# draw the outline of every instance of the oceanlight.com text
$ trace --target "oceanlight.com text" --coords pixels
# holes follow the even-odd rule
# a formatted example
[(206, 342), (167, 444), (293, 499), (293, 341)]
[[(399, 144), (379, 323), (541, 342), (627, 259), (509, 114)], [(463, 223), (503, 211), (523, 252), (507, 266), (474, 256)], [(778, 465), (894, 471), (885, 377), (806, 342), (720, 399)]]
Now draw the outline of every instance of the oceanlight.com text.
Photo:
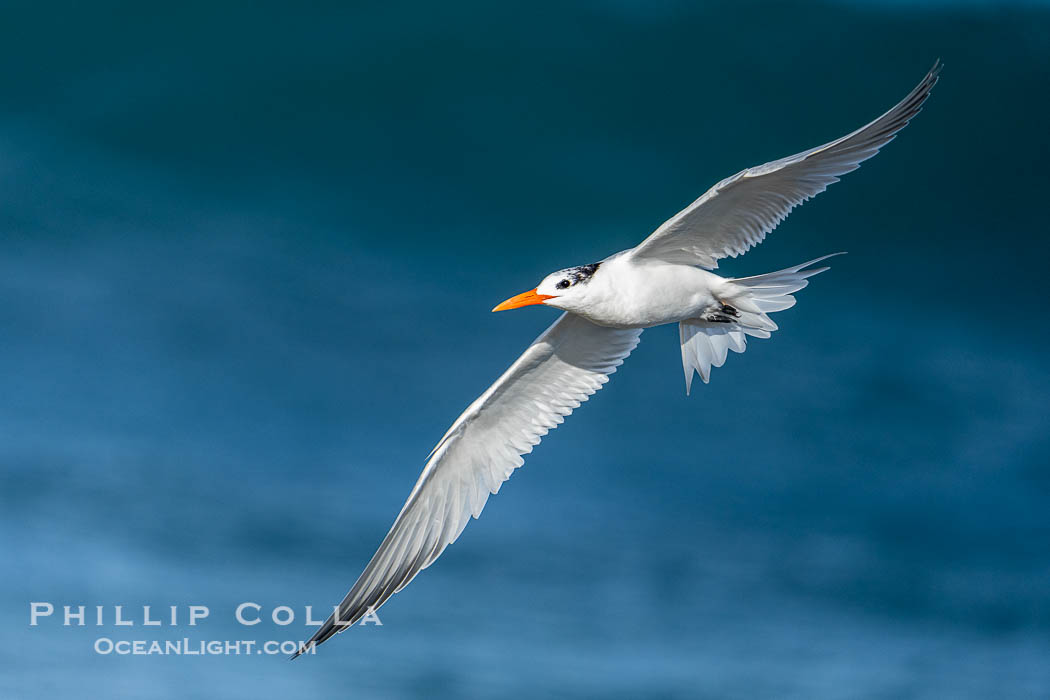
[(178, 640), (115, 640), (105, 637), (99, 637), (94, 644), (94, 651), (101, 655), (165, 655), (188, 656), (245, 655), (292, 655), (302, 648), (304, 654), (314, 654), (317, 648), (312, 645), (304, 649), (305, 641), (285, 640), (281, 641), (271, 640), (260, 642), (256, 640), (192, 640), (185, 638)]

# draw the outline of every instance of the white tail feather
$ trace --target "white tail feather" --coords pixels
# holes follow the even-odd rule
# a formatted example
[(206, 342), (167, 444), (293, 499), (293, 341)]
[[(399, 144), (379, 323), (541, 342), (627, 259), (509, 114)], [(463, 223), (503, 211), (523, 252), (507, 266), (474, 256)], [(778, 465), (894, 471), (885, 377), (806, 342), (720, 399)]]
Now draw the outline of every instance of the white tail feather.
[(722, 301), (740, 312), (731, 323), (712, 322), (701, 319), (687, 319), (679, 324), (682, 358), (688, 396), (694, 371), (699, 374), (704, 383), (709, 383), (711, 367), (722, 367), (730, 349), (741, 354), (746, 348), (746, 336), (768, 338), (778, 327), (767, 314), (791, 308), (797, 302), (792, 294), (808, 286), (808, 278), (827, 270), (828, 267), (813, 268), (809, 266), (842, 253), (828, 255), (785, 269), (762, 275), (727, 280), (735, 290), (733, 295)]

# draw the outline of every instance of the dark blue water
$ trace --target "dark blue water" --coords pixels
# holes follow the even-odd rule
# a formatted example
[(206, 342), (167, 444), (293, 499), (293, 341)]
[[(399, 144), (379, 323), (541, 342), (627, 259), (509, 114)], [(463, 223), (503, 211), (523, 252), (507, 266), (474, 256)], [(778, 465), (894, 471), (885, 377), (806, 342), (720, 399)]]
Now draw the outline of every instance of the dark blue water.
[[(145, 5), (7, 6), (0, 10), (0, 531), (3, 551), (0, 697), (245, 698), (271, 697), (1038, 698), (1050, 696), (1050, 339), (1046, 309), (1050, 8), (1040, 3), (652, 3), (628, 2), (311, 5), (185, 4), (161, 14)], [(548, 438), (443, 558), (379, 612), (384, 626), (352, 629), (294, 664), (281, 655), (143, 656), (94, 653), (95, 639), (305, 640), (304, 606), (322, 611), (343, 595), (385, 533), (433, 445), (454, 418), (554, 316), (542, 309), (492, 315), (487, 309), (557, 268), (591, 261), (631, 245), (721, 177), (842, 135), (901, 98), (939, 55), (947, 66), (928, 108), (882, 155), (794, 214), (762, 247), (722, 268), (731, 275), (761, 273), (837, 250), (850, 250), (777, 318), (783, 330), (731, 360), (686, 399), (674, 328), (652, 329), (608, 387)], [(141, 606), (209, 606), (201, 625), (142, 627)], [(237, 625), (232, 610), (243, 601), (295, 609), (293, 625)], [(87, 627), (61, 625), (61, 605), (88, 605)], [(52, 601), (56, 615), (29, 627), (30, 602)], [(136, 626), (115, 627), (112, 606), (123, 605)], [(94, 605), (106, 605), (105, 625), (93, 626)]]

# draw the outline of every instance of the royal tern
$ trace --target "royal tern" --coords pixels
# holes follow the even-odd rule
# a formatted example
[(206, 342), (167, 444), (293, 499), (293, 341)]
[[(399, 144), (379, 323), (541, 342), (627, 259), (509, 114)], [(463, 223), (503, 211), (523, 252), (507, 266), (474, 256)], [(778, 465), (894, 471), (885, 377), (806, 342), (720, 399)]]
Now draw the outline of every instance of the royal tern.
[(741, 172), (721, 181), (636, 246), (596, 263), (567, 268), (546, 276), (535, 288), (500, 303), (493, 312), (539, 304), (563, 310), (561, 316), (523, 352), (507, 371), (460, 415), (432, 451), (414, 488), (375, 555), (332, 615), (292, 658), (352, 625), (403, 588), (457, 539), (471, 516), (478, 518), (490, 494), (494, 495), (543, 436), (598, 390), (638, 344), (643, 328), (678, 322), (687, 394), (695, 371), (706, 384), (712, 366), (722, 366), (729, 350), (744, 352), (747, 336), (766, 339), (777, 327), (768, 314), (794, 306), (793, 293), (806, 286), (810, 277), (829, 268), (812, 266), (830, 255), (772, 273), (742, 278), (725, 278), (711, 272), (721, 258), (738, 256), (759, 243), (795, 208), (874, 155), (917, 115), (938, 79), (939, 61), (903, 100), (876, 120), (830, 143)]

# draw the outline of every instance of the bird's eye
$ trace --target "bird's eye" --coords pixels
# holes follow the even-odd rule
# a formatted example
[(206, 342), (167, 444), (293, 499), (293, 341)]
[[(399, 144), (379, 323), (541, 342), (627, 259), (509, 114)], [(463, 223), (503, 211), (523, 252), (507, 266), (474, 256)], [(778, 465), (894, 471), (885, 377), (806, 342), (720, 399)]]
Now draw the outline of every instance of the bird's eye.
[(558, 289), (565, 289), (569, 287), (571, 283), (566, 279), (560, 281), (554, 286)]

